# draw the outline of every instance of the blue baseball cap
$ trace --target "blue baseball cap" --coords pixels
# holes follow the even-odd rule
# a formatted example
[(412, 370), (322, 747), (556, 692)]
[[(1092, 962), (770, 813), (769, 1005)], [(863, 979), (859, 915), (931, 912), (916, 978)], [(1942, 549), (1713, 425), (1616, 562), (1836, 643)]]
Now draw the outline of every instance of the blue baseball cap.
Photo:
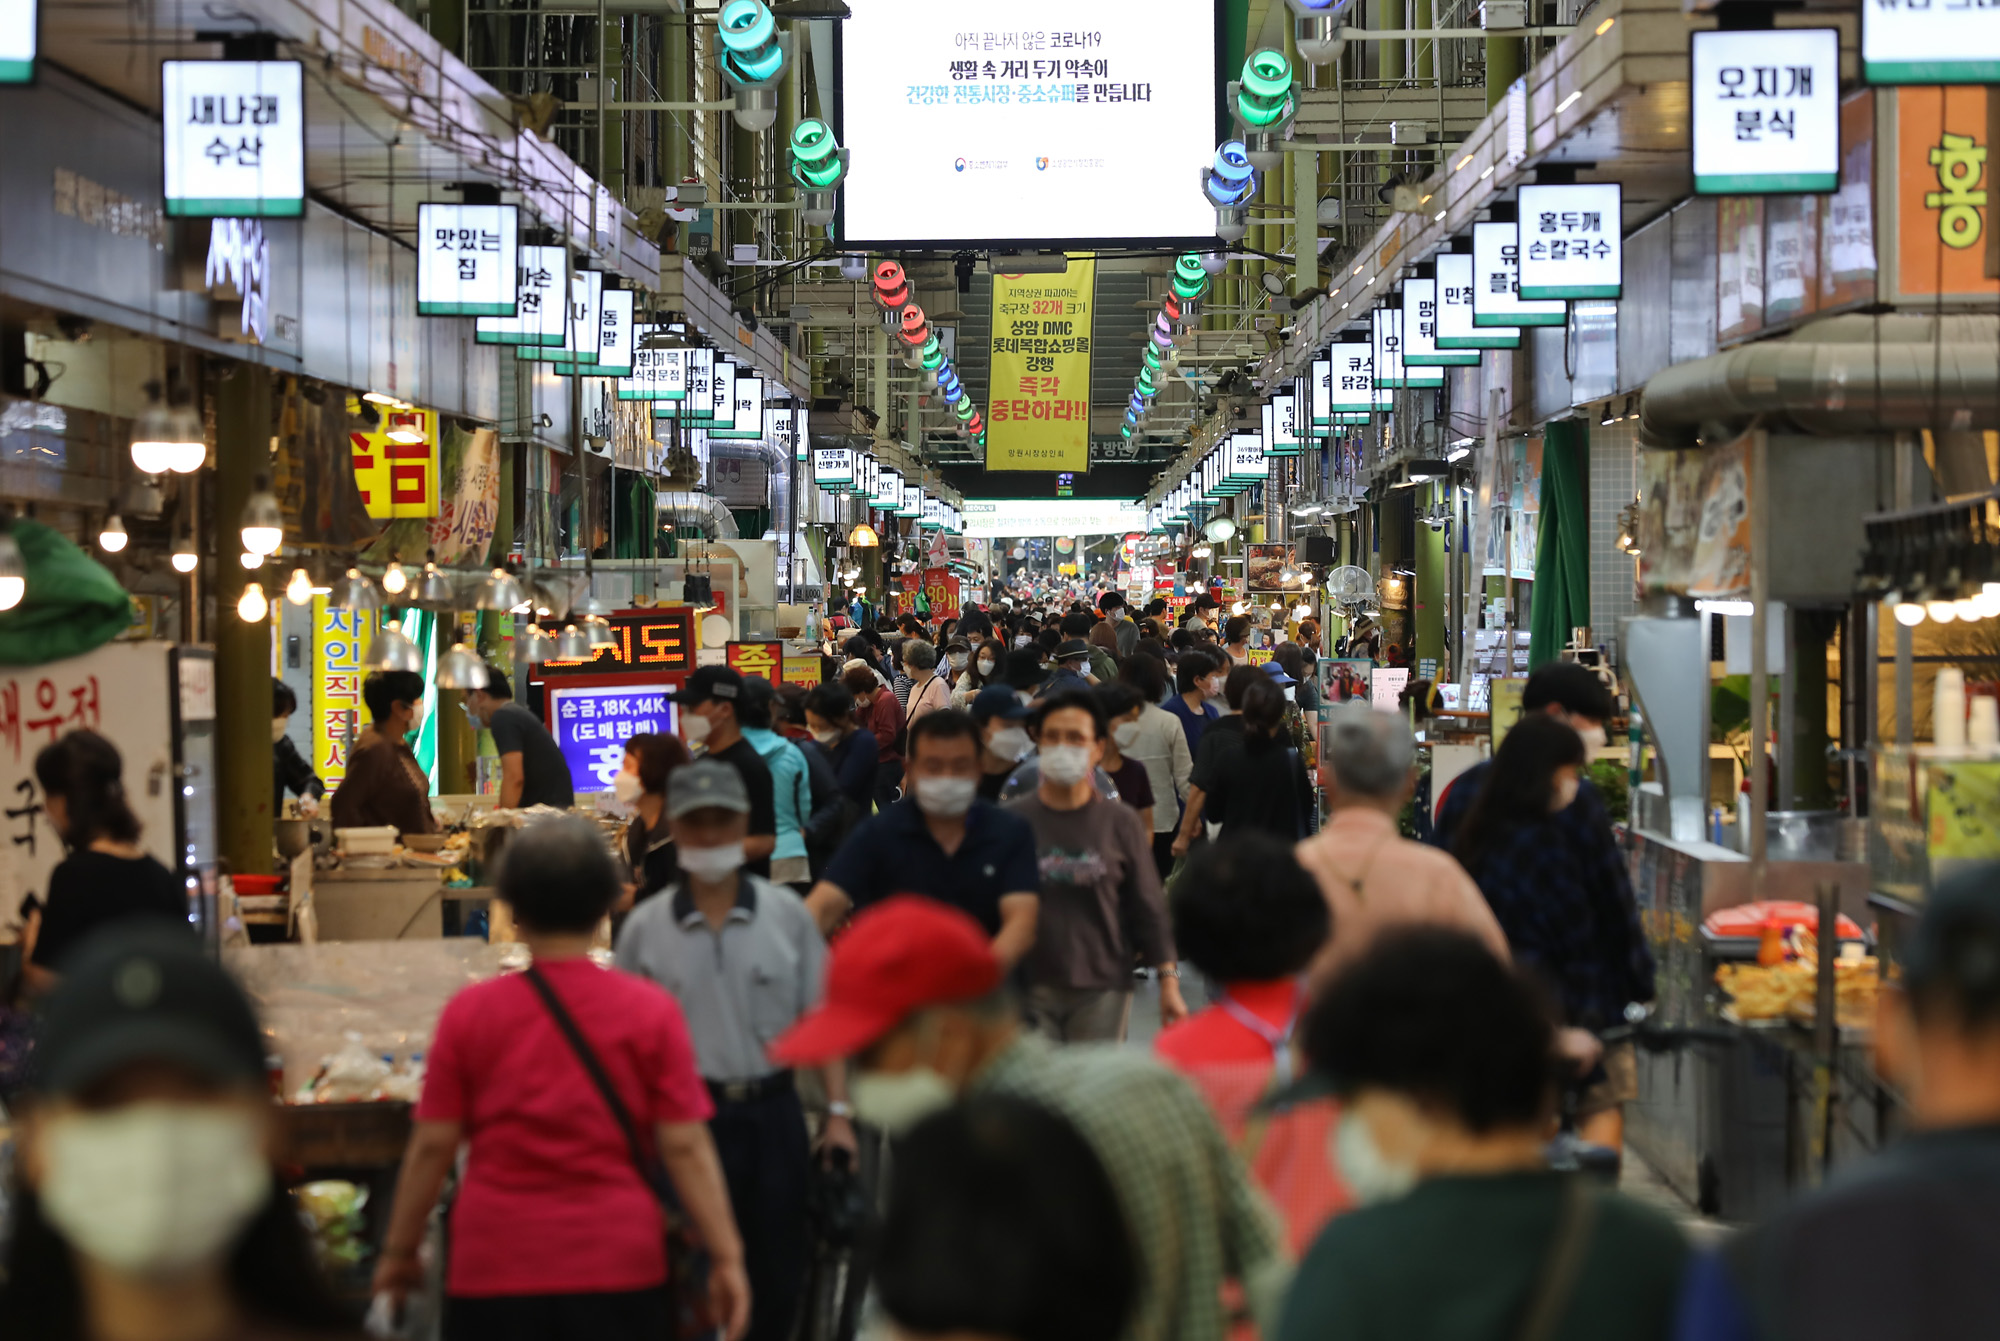
[(1296, 680), (1288, 674), (1276, 660), (1264, 663), (1263, 668), (1276, 684), (1282, 687), (1297, 684)]
[(1029, 707), (1020, 700), (1016, 691), (1005, 685), (991, 685), (980, 690), (972, 699), (969, 706), (971, 714), (977, 723), (983, 725), (996, 717), (1008, 720), (1022, 720), (1029, 716)]

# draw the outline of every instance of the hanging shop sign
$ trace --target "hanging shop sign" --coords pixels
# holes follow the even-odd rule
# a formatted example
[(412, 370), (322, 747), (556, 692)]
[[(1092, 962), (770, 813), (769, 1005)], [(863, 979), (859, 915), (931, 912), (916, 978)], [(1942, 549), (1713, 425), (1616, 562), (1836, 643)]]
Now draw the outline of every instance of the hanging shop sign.
[(913, 519), (921, 517), (923, 506), (923, 493), (920, 486), (906, 484), (903, 490), (902, 505), (895, 511), (898, 518)]
[(25, 84), (33, 81), (38, 50), (39, 20), (39, 0), (13, 0), (0, 7), (0, 84)]
[(713, 419), (714, 382), (717, 359), (713, 348), (696, 348), (686, 351), (686, 397), (671, 407), (688, 423), (704, 424)]
[(677, 401), (686, 397), (686, 370), (685, 349), (646, 348), (646, 339), (665, 328), (655, 324), (648, 323), (635, 325), (631, 375), (621, 379), (616, 392), (618, 400)]
[[(738, 370), (735, 364), (725, 359), (717, 358), (710, 382), (710, 422), (707, 426), (710, 436), (726, 436), (734, 430), (736, 410), (735, 385), (738, 378)], [(859, 474), (859, 461), (857, 460), (857, 478)]]
[(298, 217), (304, 213), (304, 99), (300, 61), (211, 61), (167, 60), (162, 62), (162, 122), (165, 214), (174, 217)]
[(203, 282), (213, 301), (238, 304), (237, 331), (218, 330), (217, 334), (263, 344), (268, 330), (270, 286), (270, 246), (260, 219), (218, 218), (212, 220)]
[(665, 681), (551, 689), (548, 694), (551, 736), (569, 768), (573, 788), (578, 794), (610, 790), (623, 766), (626, 739), (636, 734), (673, 734), (677, 728), (675, 706), (670, 699), (671, 685)]
[(1231, 493), (1241, 492), (1254, 482), (1268, 478), (1269, 463), (1263, 450), (1263, 436), (1261, 432), (1244, 431), (1231, 434), (1223, 486)]
[(595, 361), (558, 364), (555, 370), (564, 375), (625, 378), (633, 371), (633, 317), (636, 294), (629, 290), (610, 289), (602, 293), (598, 319), (598, 349)]
[(1275, 396), (1262, 406), (1262, 430), (1259, 436), (1261, 454), (1266, 457), (1288, 457), (1303, 454), (1304, 444), (1299, 433), (1295, 415), (1296, 396), (1285, 392)]
[(667, 672), (692, 670), (695, 661), (694, 614), (691, 606), (679, 606), (615, 611), (607, 616), (614, 642), (600, 647), (590, 659), (550, 660), (531, 668), (532, 682), (584, 676), (627, 675), (634, 672)]
[(1323, 356), (1312, 361), (1309, 382), (1308, 402), (1310, 407), (1309, 422), (1314, 429), (1331, 426), (1332, 422), (1332, 409), (1331, 388), (1333, 373), (1333, 363), (1330, 356)]
[[(352, 460), (356, 486), (370, 518), (388, 520), (437, 517), (439, 510), (439, 415), (434, 411), (417, 408), (398, 410), (380, 408), (378, 425), (372, 430), (350, 429)], [(359, 398), (348, 397), (347, 406), (351, 419), (363, 413)], [(398, 441), (391, 434), (407, 437), (414, 433), (422, 434), (420, 441)]]
[(1331, 346), (1328, 360), (1330, 371), (1327, 391), (1330, 420), (1333, 425), (1366, 423), (1375, 405), (1372, 340), (1358, 335), (1340, 339)]
[(762, 438), (764, 429), (763, 400), (764, 379), (748, 372), (738, 372), (734, 377), (731, 386), (730, 424), (726, 427), (719, 424), (711, 428), (710, 436), (717, 439), (758, 440)]
[(870, 506), (875, 509), (894, 511), (899, 506), (902, 498), (903, 482), (901, 474), (892, 468), (883, 468), (878, 471), (875, 489), (870, 500)]
[(566, 309), (561, 296), (568, 291), (570, 278), (568, 251), (563, 246), (519, 246), (515, 276), (515, 315), (508, 317), (481, 317), (475, 321), (475, 341), (479, 343), (530, 346), (560, 346), (564, 341)]
[(1482, 357), (1479, 352), (1442, 349), (1438, 343), (1438, 281), (1434, 278), (1412, 278), (1403, 284), (1402, 322), (1404, 335), (1403, 358), (1406, 368), (1477, 365)]
[(773, 684), (782, 682), (783, 643), (775, 641), (730, 641), (725, 644), (725, 664), (745, 676), (762, 678)]
[(937, 530), (943, 526), (943, 513), (941, 501), (934, 497), (927, 496), (923, 498), (918, 524), (920, 528), (927, 530)]
[(417, 307), (418, 315), (514, 317), (518, 311), (518, 207), (510, 205), (423, 203), (418, 206)]
[(1619, 298), (1622, 291), (1622, 186), (1617, 183), (1522, 185), (1518, 194), (1519, 294), (1524, 299)]
[(1400, 333), (1396, 328), (1401, 309), (1378, 305), (1370, 313), (1373, 351), (1373, 387), (1377, 390), (1398, 388), (1404, 385)]
[(1514, 222), (1476, 223), (1473, 230), (1474, 293), (1473, 306), (1475, 328), (1514, 328), (1534, 326), (1562, 326), (1567, 321), (1566, 304), (1560, 301), (1525, 302), (1520, 294), (1518, 228)]
[(879, 465), (877, 459), (870, 454), (864, 452), (857, 455), (853, 480), (847, 491), (850, 496), (865, 499), (872, 497), (876, 487)]
[(813, 479), (816, 486), (830, 492), (844, 492), (854, 477), (853, 450), (848, 448), (815, 448), (813, 452)]
[(1095, 260), (1071, 256), (1065, 273), (994, 277), (990, 390), (985, 464), (987, 470), (1087, 471), (1089, 462), (1090, 379)]
[(517, 349), (517, 358), (524, 360), (595, 364), (598, 359), (605, 277), (602, 271), (580, 270), (570, 271), (562, 344), (552, 347)]
[(808, 460), (803, 429), (804, 410), (792, 403), (768, 408), (764, 412), (765, 440), (787, 457), (802, 462)]
[(1885, 106), (1879, 145), (1886, 159), (1877, 181), (1889, 183), (1894, 196), (1881, 209), (1882, 302), (1929, 302), (1989, 304), (2000, 291), (2000, 235), (1995, 234), (1992, 145), (1995, 89), (1960, 85), (1880, 90), (1875, 96)]
[(2000, 8), (1964, 2), (1915, 5), (1896, 0), (1862, 0), (1861, 54), (1864, 76), (1867, 83), (1911, 85), (1986, 84), (2000, 82)]
[(1697, 31), (1690, 38), (1693, 172), (1697, 194), (1824, 193), (1837, 189), (1840, 169), (1839, 32), (1834, 28)]
[(1468, 253), (1441, 253), (1436, 258), (1437, 310), (1436, 346), (1441, 350), (1481, 350), (1491, 348), (1517, 348), (1520, 342), (1520, 328), (1504, 326), (1479, 327), (1475, 323), (1475, 257)]

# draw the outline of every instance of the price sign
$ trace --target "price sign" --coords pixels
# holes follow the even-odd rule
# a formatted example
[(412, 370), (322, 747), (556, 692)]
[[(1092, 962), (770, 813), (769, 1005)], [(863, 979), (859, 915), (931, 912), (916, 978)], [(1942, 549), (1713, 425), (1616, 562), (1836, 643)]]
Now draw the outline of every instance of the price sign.
[(923, 573), (923, 589), (930, 616), (935, 619), (958, 617), (960, 610), (959, 579), (944, 568), (926, 568)]
[(162, 122), (165, 213), (171, 217), (297, 217), (304, 213), (304, 102), (300, 61), (216, 61), (162, 60)]
[(516, 316), (518, 311), (518, 207), (509, 205), (422, 204), (418, 208), (417, 314), (429, 316)]
[(664, 682), (639, 685), (600, 686), (553, 689), (548, 694), (550, 706), (549, 731), (570, 769), (573, 789), (580, 793), (608, 791), (622, 768), (626, 741), (637, 734), (673, 734), (676, 730), (676, 707), (667, 696), (671, 687)]
[(1619, 298), (1622, 291), (1622, 187), (1617, 183), (1523, 185), (1518, 193), (1519, 294), (1525, 299)]
[(1839, 33), (1834, 28), (1702, 31), (1691, 34), (1692, 155), (1697, 194), (1817, 193), (1838, 190), (1840, 166), (1839, 123)]

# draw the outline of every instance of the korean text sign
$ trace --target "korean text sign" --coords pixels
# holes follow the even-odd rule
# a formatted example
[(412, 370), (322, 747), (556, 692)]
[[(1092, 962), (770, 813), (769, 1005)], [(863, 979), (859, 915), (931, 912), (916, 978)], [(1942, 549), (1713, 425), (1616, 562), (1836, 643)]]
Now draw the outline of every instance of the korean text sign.
[(534, 668), (533, 679), (538, 682), (576, 675), (599, 676), (632, 672), (686, 671), (694, 667), (693, 615), (690, 607), (620, 610), (606, 617), (615, 640), (587, 660), (549, 660)]
[(323, 596), (312, 598), (313, 653), (312, 722), (314, 769), (332, 793), (346, 774), (349, 747), (365, 721), (360, 686), (370, 670), (364, 659), (376, 632), (376, 618), (369, 612), (332, 609)]
[(1933, 0), (1920, 6), (1901, 0), (1862, 0), (1861, 50), (1865, 79), (1870, 84), (1934, 85), (2000, 83), (2000, 8), (1974, 0)]
[(730, 641), (725, 646), (725, 664), (746, 677), (758, 677), (775, 684), (781, 682), (784, 657), (782, 643), (774, 641)]
[(516, 273), (516, 315), (509, 317), (481, 317), (475, 323), (475, 340), (480, 343), (519, 345), (561, 345), (565, 336), (567, 311), (564, 298), (569, 286), (568, 251), (563, 246), (519, 246)]
[(994, 277), (990, 395), (986, 469), (1085, 472), (1089, 463), (1090, 380), (1095, 260), (1070, 257), (1066, 273)]
[(38, 0), (16, 0), (0, 9), (0, 83), (25, 83), (32, 81), (37, 55), (40, 6)]
[[(1498, 325), (1481, 328), (1476, 325), (1474, 311), (1475, 289), (1475, 257), (1466, 253), (1442, 253), (1436, 257), (1437, 311), (1436, 345), (1441, 350), (1463, 350), (1518, 347), (1520, 340), (1520, 328)], [(1510, 291), (1513, 282), (1510, 275), (1507, 281)]]
[[(435, 517), (439, 510), (439, 416), (433, 411), (421, 409), (397, 410), (382, 408), (377, 426), (373, 430), (351, 429), (350, 436), (354, 477), (369, 516), (378, 520)], [(388, 433), (415, 430), (424, 435), (418, 443), (392, 441)], [(358, 416), (361, 410), (359, 399), (348, 397), (349, 416)]]
[(572, 786), (578, 792), (608, 791), (622, 767), (626, 740), (637, 734), (672, 734), (676, 728), (674, 704), (667, 698), (667, 683), (606, 687), (559, 688), (550, 690), (550, 731), (571, 772)]
[(1518, 195), (1519, 295), (1524, 299), (1618, 298), (1622, 291), (1622, 187), (1617, 183), (1522, 185)]
[(1988, 259), (1992, 242), (1994, 185), (1990, 127), (1994, 90), (1978, 86), (1901, 87), (1876, 95), (1890, 104), (1889, 169), (1895, 196), (1880, 221), (1888, 235), (1884, 249), (1888, 300), (1991, 303), (2000, 289)]
[(1510, 222), (1475, 223), (1473, 231), (1474, 260), (1473, 325), (1480, 328), (1512, 328), (1547, 325), (1561, 326), (1566, 322), (1566, 304), (1562, 301), (1523, 302), (1520, 292), (1518, 226)]
[(1739, 194), (1829, 192), (1838, 188), (1840, 167), (1839, 126), (1839, 33), (1835, 28), (1703, 31), (1691, 34), (1692, 151), (1695, 188), (1699, 194)]
[(298, 217), (304, 212), (304, 101), (300, 61), (207, 61), (167, 60), (162, 62), (162, 122), (165, 214), (174, 217)]
[(424, 202), (418, 206), (417, 255), (417, 310), (420, 315), (514, 317), (518, 308), (518, 207), (509, 205), (472, 205)]

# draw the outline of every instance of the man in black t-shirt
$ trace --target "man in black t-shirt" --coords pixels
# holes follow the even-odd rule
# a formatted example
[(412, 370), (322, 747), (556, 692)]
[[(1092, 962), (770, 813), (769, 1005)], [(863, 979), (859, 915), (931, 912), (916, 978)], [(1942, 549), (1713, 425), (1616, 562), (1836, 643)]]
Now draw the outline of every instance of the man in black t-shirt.
[(771, 856), (776, 844), (775, 788), (768, 765), (741, 732), (736, 708), (742, 696), (743, 676), (727, 666), (704, 666), (694, 671), (671, 697), (681, 706), (681, 732), (690, 746), (703, 749), (703, 756), (732, 764), (742, 776), (751, 803), (742, 869), (769, 879)]
[(545, 726), (531, 711), (515, 702), (505, 673), (489, 663), (487, 687), (468, 691), (464, 705), (475, 726), (490, 730), (502, 768), (500, 807), (521, 808), (542, 804), (567, 810), (575, 801), (569, 766)]

